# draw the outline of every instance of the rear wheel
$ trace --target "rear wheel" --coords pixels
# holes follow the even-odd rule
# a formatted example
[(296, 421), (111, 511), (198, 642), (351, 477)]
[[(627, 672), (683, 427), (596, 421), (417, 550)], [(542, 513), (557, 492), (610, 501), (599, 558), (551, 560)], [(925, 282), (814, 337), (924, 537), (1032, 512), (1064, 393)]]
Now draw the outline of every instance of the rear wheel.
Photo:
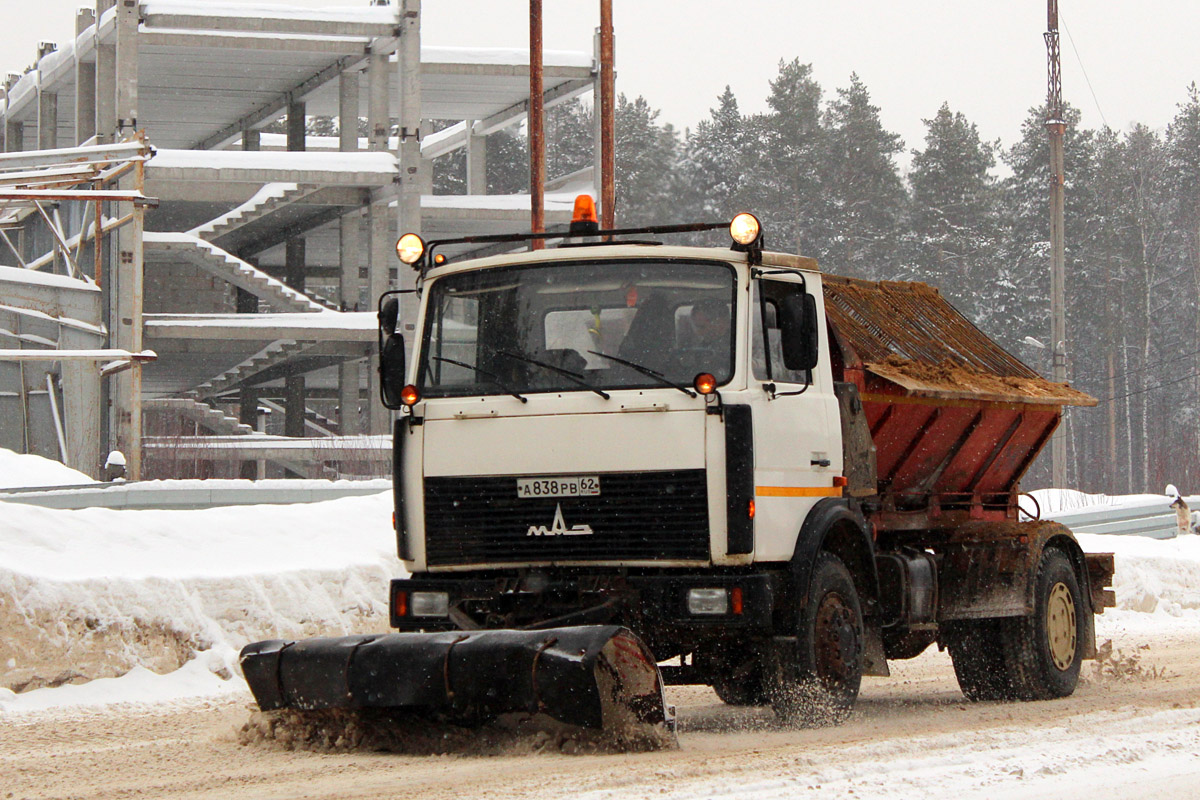
[(768, 682), (768, 691), (773, 708), (782, 720), (806, 726), (820, 726), (840, 723), (847, 717), (857, 697), (863, 672), (863, 625), (860, 603), (850, 573), (840, 559), (828, 553), (820, 553), (815, 561), (805, 606), (800, 612), (795, 641), (786, 640), (775, 644)]
[(1077, 686), (1082, 662), (1086, 612), (1077, 577), (1070, 559), (1064, 552), (1055, 548), (1048, 548), (1043, 552), (1035, 580), (1035, 607), (1033, 616), (1006, 620), (1001, 638), (1006, 659), (1010, 667), (1014, 693), (1018, 699), (1031, 700), (1059, 698), (1071, 695)]

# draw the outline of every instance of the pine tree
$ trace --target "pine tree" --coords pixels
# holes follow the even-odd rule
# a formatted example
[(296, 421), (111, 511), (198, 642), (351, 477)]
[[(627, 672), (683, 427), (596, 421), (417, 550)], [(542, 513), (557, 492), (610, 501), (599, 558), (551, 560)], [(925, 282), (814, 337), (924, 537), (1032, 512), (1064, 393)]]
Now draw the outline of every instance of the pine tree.
[(977, 128), (960, 112), (953, 112), (945, 102), (933, 118), (924, 120), (927, 130), (924, 150), (914, 151), (910, 179), (912, 189), (911, 232), (907, 270), (912, 276), (937, 286), (952, 304), (977, 323), (990, 322), (998, 310), (1007, 308), (1008, 285), (997, 282), (998, 253), (995, 182), (990, 173), (995, 164), (995, 145), (981, 141)]
[(676, 200), (681, 182), (676, 167), (680, 149), (679, 137), (672, 125), (658, 126), (657, 121), (660, 112), (652, 108), (642, 96), (630, 101), (622, 94), (618, 98), (615, 114), (616, 137), (615, 146), (616, 215), (619, 225), (645, 225), (681, 222), (681, 205)]
[(765, 244), (774, 249), (820, 257), (827, 249), (829, 224), (821, 184), (821, 170), (826, 151), (820, 116), (822, 90), (812, 75), (812, 66), (796, 60), (780, 63), (779, 75), (770, 82), (769, 113), (748, 118), (744, 130), (746, 197), (753, 208), (762, 209)]
[(831, 249), (821, 255), (823, 260), (840, 273), (859, 277), (878, 278), (895, 273), (899, 239), (899, 226), (908, 199), (893, 157), (904, 148), (900, 136), (884, 129), (879, 116), (880, 109), (871, 103), (869, 92), (857, 75), (851, 74), (849, 87), (837, 89), (837, 98), (828, 104), (824, 118), (826, 157), (821, 183), (829, 216), (826, 222)]
[(694, 133), (687, 137), (683, 167), (689, 195), (693, 202), (688, 204), (695, 219), (720, 220), (730, 218), (740, 210), (752, 210), (741, 205), (745, 176), (745, 142), (744, 123), (736, 98), (728, 85), (717, 99), (717, 107), (710, 109), (710, 118), (699, 123)]

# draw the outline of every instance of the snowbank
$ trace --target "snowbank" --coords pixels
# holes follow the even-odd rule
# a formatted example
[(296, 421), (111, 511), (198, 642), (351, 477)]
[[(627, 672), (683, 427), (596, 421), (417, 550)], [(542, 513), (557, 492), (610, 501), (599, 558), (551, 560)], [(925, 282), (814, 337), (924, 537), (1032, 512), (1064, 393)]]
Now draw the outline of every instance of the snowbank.
[(1200, 623), (1200, 536), (1191, 535), (1167, 540), (1152, 539), (1138, 536), (1081, 534), (1077, 537), (1086, 552), (1113, 552), (1115, 556), (1114, 588), (1117, 599), (1117, 609)]
[[(60, 510), (0, 502), (0, 630), (0, 686), (19, 692), (123, 675), (139, 667), (157, 674), (189, 668), (167, 683), (188, 694), (196, 691), (195, 669), (220, 677), (205, 684), (210, 689), (237, 675), (236, 654), (245, 643), (261, 639), (332, 635), (387, 630), (387, 581), (404, 573), (395, 555), (390, 493), (290, 506), (247, 506), (190, 511), (85, 509)], [(0, 694), (0, 708), (47, 702)], [(141, 692), (145, 676), (131, 679)]]
[(59, 462), (36, 455), (19, 454), (8, 449), (0, 448), (0, 489), (29, 487), (78, 485), (96, 483), (90, 476), (66, 466)]
[[(236, 654), (245, 643), (261, 639), (344, 634), (387, 630), (387, 581), (403, 575), (391, 527), (391, 494), (386, 493), (300, 505), (247, 506), (190, 511), (163, 510), (117, 511), (107, 509), (59, 510), (0, 502), (0, 675), (0, 716), (58, 706), (154, 701), (246, 691), (236, 665)], [(1168, 540), (1087, 534), (1078, 537), (1087, 552), (1115, 552), (1117, 608), (1102, 617), (1103, 627), (1155, 631), (1200, 628), (1200, 535)]]

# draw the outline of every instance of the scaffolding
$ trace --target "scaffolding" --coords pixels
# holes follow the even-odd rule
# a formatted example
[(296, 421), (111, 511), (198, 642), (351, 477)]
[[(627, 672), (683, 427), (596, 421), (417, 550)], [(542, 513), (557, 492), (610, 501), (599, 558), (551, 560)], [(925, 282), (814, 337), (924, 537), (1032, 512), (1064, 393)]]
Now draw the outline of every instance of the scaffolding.
[[(436, 238), (516, 230), (529, 225), (530, 195), (487, 195), (486, 138), (523, 122), (530, 108), (529, 53), (524, 50), (433, 47), (421, 43), (419, 0), (397, 0), (397, 5), (325, 10), (171, 0), (99, 1), (77, 13), (75, 41), (40, 47), (34, 67), (5, 81), (2, 107), (4, 154), (0, 163), (0, 264), (96, 284), (102, 294), (103, 346), (132, 353), (153, 350), (157, 359), (104, 379), (96, 406), (102, 443), (126, 453), (131, 476), (178, 477), (179, 459), (164, 463), (158, 453), (195, 453), (196, 474), (254, 477), (268, 461), (271, 473), (316, 477), (355, 471), (328, 453), (363, 454), (362, 440), (383, 444), (391, 419), (376, 400), (374, 299), (387, 289), (411, 286), (412, 273), (397, 271), (393, 245), (401, 230)], [(599, 77), (596, 53), (548, 51), (542, 65), (542, 102), (551, 105), (594, 91)], [(432, 160), (465, 150), (467, 195), (432, 195)], [(562, 192), (562, 175), (545, 186), (546, 225), (566, 224), (575, 191), (590, 189), (590, 169)], [(333, 136), (307, 136), (306, 120), (319, 116), (339, 121)], [(250, 438), (274, 434), (306, 442), (291, 448)], [(37, 186), (22, 184), (19, 167), (39, 174)], [(312, 439), (364, 436), (343, 446)], [(404, 332), (413, 333), (414, 308), (406, 308)], [(75, 466), (98, 475), (98, 462)], [(182, 443), (199, 433), (213, 441)]]

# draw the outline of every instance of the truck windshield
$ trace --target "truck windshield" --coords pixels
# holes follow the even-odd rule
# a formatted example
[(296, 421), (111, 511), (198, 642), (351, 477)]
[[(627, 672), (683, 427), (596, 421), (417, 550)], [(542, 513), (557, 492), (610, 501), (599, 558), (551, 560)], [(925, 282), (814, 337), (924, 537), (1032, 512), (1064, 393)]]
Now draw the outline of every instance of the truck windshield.
[[(425, 397), (576, 391), (663, 387), (650, 371), (671, 382), (690, 385), (697, 373), (711, 372), (722, 385), (733, 376), (735, 274), (730, 264), (715, 261), (645, 260), (551, 262), (519, 267), (503, 267), (444, 276), (430, 285), (418, 380)], [(639, 370), (606, 356), (612, 356), (644, 368)]]

